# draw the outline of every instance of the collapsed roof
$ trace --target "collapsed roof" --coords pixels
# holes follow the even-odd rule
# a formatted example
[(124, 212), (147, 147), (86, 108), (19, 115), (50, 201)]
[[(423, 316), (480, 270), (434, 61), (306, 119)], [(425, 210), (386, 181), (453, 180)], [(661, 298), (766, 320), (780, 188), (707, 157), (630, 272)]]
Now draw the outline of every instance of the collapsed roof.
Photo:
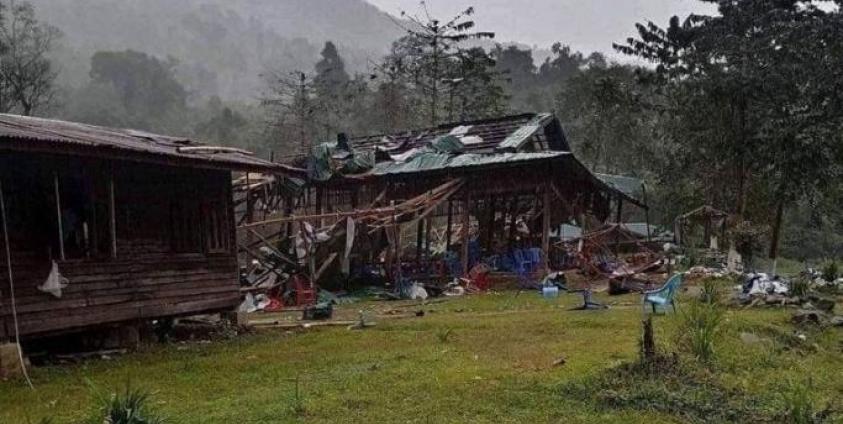
[(559, 120), (550, 113), (516, 115), (477, 121), (444, 124), (434, 128), (401, 132), (396, 134), (368, 136), (314, 146), (308, 159), (307, 170), (299, 169), (300, 174), (306, 174), (311, 181), (325, 183), (331, 180), (355, 179), (409, 178), (423, 174), (449, 174), (458, 175), (474, 171), (529, 166), (541, 163), (585, 178), (596, 187), (634, 204), (645, 206), (638, 195), (641, 185), (638, 179), (638, 190), (630, 190), (607, 176), (599, 177), (591, 172), (572, 154)]

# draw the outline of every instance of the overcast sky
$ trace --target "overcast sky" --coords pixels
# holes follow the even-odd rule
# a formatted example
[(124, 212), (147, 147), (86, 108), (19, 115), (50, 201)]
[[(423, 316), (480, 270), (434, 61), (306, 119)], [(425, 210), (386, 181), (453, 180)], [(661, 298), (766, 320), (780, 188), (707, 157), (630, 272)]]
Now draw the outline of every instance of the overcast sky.
[[(480, 30), (497, 32), (497, 41), (516, 41), (533, 46), (548, 47), (557, 41), (570, 45), (575, 49), (585, 52), (598, 51), (613, 54), (611, 46), (612, 42), (620, 42), (635, 34), (634, 23), (650, 19), (663, 26), (672, 15), (684, 17), (690, 13), (711, 12), (717, 10), (697, 0), (425, 0), (432, 14), (443, 19), (451, 17), (468, 6), (474, 5), (476, 10), (475, 20)], [(411, 14), (422, 14), (418, 0), (367, 0), (379, 8), (397, 16), (402, 9)]]

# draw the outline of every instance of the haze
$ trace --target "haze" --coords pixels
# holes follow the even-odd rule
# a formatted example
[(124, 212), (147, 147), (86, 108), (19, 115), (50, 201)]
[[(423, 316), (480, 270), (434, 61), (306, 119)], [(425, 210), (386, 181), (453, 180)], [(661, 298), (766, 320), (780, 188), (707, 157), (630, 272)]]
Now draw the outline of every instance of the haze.
[[(634, 23), (650, 20), (663, 25), (672, 15), (685, 16), (690, 13), (713, 12), (715, 8), (694, 0), (590, 0), (586, 1), (568, 0), (530, 0), (524, 1), (500, 0), (467, 1), (461, 0), (426, 0), (430, 13), (439, 17), (451, 16), (472, 5), (476, 8), (475, 19), (480, 29), (495, 31), (499, 41), (515, 41), (533, 46), (546, 47), (558, 41), (582, 51), (599, 51), (612, 54), (612, 42), (620, 42), (635, 33)], [(419, 0), (367, 0), (389, 14), (398, 16), (402, 10), (413, 15), (423, 14)]]

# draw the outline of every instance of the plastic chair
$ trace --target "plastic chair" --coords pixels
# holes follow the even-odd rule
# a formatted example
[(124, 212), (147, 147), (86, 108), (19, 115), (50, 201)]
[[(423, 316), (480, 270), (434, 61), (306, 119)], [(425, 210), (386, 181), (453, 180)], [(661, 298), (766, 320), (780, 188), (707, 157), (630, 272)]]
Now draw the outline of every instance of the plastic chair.
[(676, 312), (675, 295), (682, 283), (682, 274), (677, 274), (672, 277), (660, 288), (655, 290), (643, 292), (642, 305), (642, 309), (646, 312), (646, 305), (650, 303), (653, 313), (657, 313), (657, 307), (665, 308), (668, 304), (672, 306), (674, 313)]
[(316, 303), (317, 296), (315, 287), (307, 277), (300, 275), (294, 276), (294, 281), (296, 296), (296, 306), (304, 306), (317, 304)]
[(471, 287), (481, 291), (487, 291), (490, 287), (490, 283), (488, 276), (491, 270), (490, 270), (489, 266), (483, 263), (479, 263), (470, 270), (466, 278), (459, 279), (466, 284), (467, 288)]
[(531, 272), (533, 264), (530, 259), (526, 256), (524, 251), (520, 249), (514, 249), (512, 253), (514, 262), (514, 271), (517, 273), (527, 273)]
[(544, 262), (542, 249), (538, 248), (532, 248), (527, 250), (528, 256), (533, 268), (532, 271), (537, 270)]

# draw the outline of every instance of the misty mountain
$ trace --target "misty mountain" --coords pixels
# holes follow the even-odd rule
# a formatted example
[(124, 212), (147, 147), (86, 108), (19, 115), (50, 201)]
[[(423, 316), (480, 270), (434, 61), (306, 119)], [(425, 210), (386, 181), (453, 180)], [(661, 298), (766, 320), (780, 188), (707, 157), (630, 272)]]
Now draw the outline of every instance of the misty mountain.
[(164, 59), (171, 57), (178, 61), (178, 76), (194, 95), (206, 97), (214, 94), (230, 100), (249, 100), (259, 96), (263, 83), (261, 75), (269, 71), (311, 70), (325, 41), (335, 41), (350, 71), (366, 71), (371, 60), (378, 61), (392, 42), (403, 33), (389, 15), (362, 0), (28, 0), (35, 5), (38, 18), (57, 27), (64, 33), (56, 58), (61, 67), (61, 82), (66, 85), (79, 86), (88, 80), (91, 56), (97, 51), (131, 49), (151, 54)]

